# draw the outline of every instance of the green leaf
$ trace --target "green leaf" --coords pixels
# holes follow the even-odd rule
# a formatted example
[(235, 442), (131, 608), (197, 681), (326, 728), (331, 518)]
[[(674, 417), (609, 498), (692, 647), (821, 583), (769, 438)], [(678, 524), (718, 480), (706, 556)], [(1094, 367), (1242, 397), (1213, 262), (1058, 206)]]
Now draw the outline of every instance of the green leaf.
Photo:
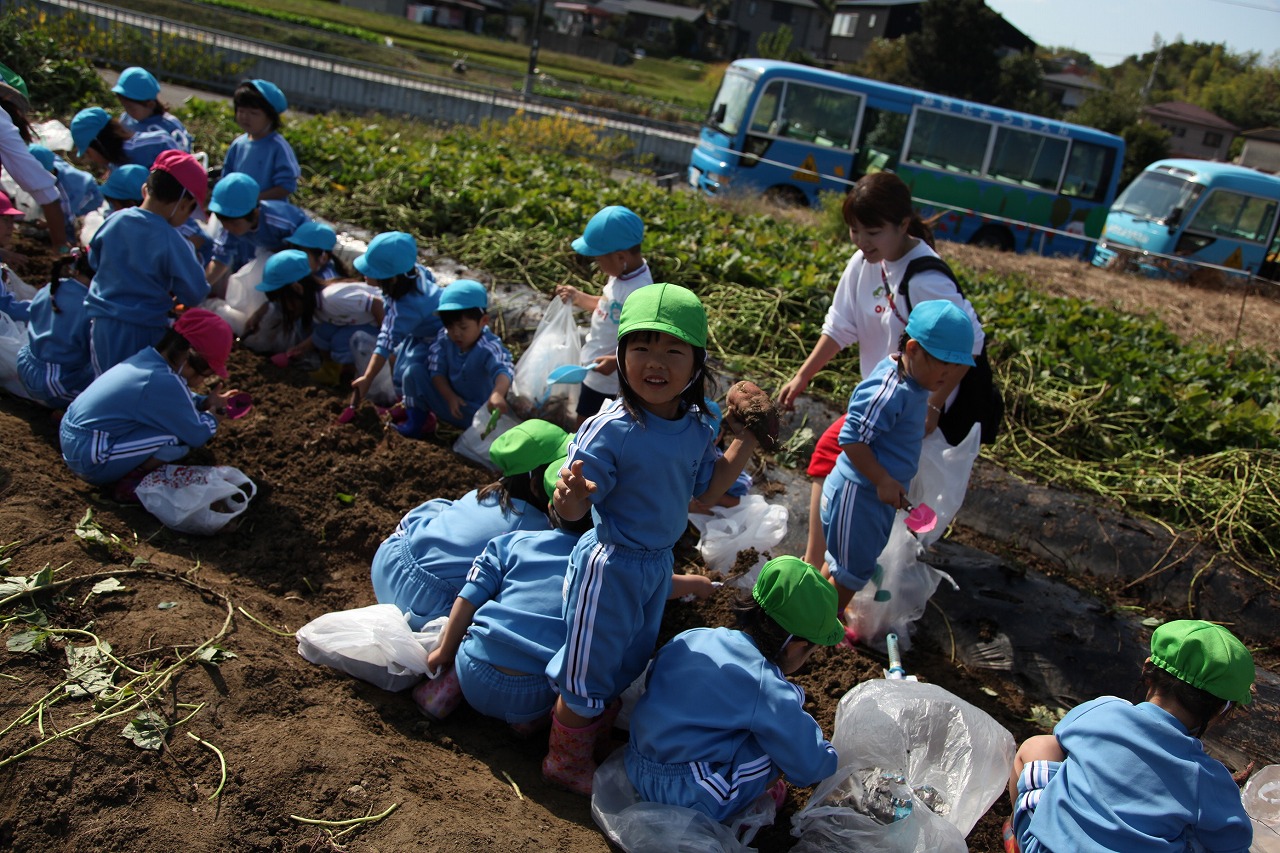
[(164, 737), (170, 727), (167, 721), (154, 711), (144, 711), (121, 730), (121, 736), (130, 740), (138, 747), (151, 750), (159, 750), (164, 744)]
[(0, 583), (0, 597), (7, 597), (24, 591), (28, 589), (28, 579), (24, 577), (16, 577), (10, 576), (3, 579)]
[(1163, 620), (1157, 617), (1149, 617), (1144, 619), (1143, 619), (1141, 623), (1143, 627), (1154, 628), (1158, 627), (1162, 624)]
[(341, 503), (345, 505), (352, 505), (355, 501), (355, 495), (343, 493), (340, 492), (335, 494), (335, 498)]
[(100, 595), (115, 592), (120, 592), (127, 591), (127, 588), (118, 578), (113, 577), (102, 580), (92, 586), (90, 595)]
[(238, 657), (235, 653), (218, 646), (209, 646), (198, 653), (195, 657), (198, 661), (214, 665), (218, 665), (227, 660), (234, 659)]
[(97, 695), (113, 687), (113, 678), (112, 663), (106, 654), (110, 652), (110, 645), (104, 641), (101, 646), (89, 646), (79, 647), (68, 645), (65, 650), (69, 666), (67, 670), (67, 678), (69, 682), (64, 688), (67, 695), (74, 696), (86, 696)]
[(164, 601), (166, 602), (161, 602), (157, 605), (157, 609), (166, 610), (174, 608), (178, 606), (178, 602), (168, 601)]
[(77, 537), (86, 542), (107, 545), (120, 544), (121, 540), (116, 535), (105, 532), (99, 524), (93, 518), (93, 512), (91, 508), (86, 510), (85, 515), (77, 525), (74, 532)]
[(42, 651), (51, 635), (45, 631), (37, 629), (27, 629), (11, 636), (5, 645), (10, 652)]

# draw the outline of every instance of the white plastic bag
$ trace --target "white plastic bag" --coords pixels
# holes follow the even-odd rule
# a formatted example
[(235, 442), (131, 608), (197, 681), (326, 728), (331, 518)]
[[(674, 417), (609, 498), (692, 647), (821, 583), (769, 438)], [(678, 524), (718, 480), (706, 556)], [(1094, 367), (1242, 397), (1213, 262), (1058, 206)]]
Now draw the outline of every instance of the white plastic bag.
[(778, 545), (786, 535), (789, 511), (782, 504), (769, 504), (762, 495), (747, 494), (736, 507), (713, 507), (711, 515), (691, 512), (690, 519), (701, 534), (698, 549), (708, 569), (726, 574), (733, 568), (740, 551), (753, 548), (762, 553)]
[(944, 578), (955, 586), (950, 576), (918, 560), (921, 551), (942, 536), (962, 504), (971, 472), (979, 451), (980, 425), (976, 425), (960, 446), (951, 447), (937, 430), (924, 438), (917, 474), (912, 482), (908, 498), (913, 505), (928, 504), (938, 515), (937, 524), (931, 531), (916, 535), (907, 530), (903, 511), (896, 514), (889, 540), (878, 558), (875, 572), (866, 586), (855, 594), (846, 613), (847, 622), (860, 641), (884, 650), (884, 636), (896, 632), (902, 651), (910, 649), (913, 623), (920, 618), (939, 583)]
[(454, 443), (453, 451), (492, 470), (498, 470), (489, 457), (489, 450), (498, 436), (517, 425), (520, 421), (507, 414), (500, 415), (495, 427), (485, 436), (491, 413), (483, 404), (474, 415), (472, 423)]
[(512, 388), (521, 411), (539, 412), (554, 398), (562, 399), (561, 405), (571, 413), (577, 405), (579, 384), (558, 384), (548, 387), (545, 380), (555, 367), (579, 364), (581, 356), (581, 338), (573, 316), (572, 306), (554, 297), (546, 310), (529, 345), (516, 364)]
[(0, 313), (0, 387), (11, 394), (26, 399), (30, 398), (18, 375), (16, 360), (19, 350), (28, 343), (28, 335), (25, 323), (14, 320), (4, 313)]
[(256, 310), (267, 302), (266, 294), (256, 289), (257, 285), (262, 282), (266, 262), (272, 253), (265, 249), (259, 247), (254, 258), (232, 273), (227, 281), (225, 301), (228, 309), (227, 313), (218, 312), (231, 326), (237, 336), (243, 335), (246, 321)]
[(331, 667), (390, 691), (399, 691), (413, 686), (428, 673), (427, 655), (437, 644), (448, 617), (440, 617), (424, 625), (422, 631), (414, 633), (409, 627), (406, 616), (394, 604), (384, 603), (350, 610), (327, 613), (309, 622), (296, 632), (299, 654), (310, 662)]
[(719, 823), (703, 813), (688, 808), (641, 801), (625, 772), (625, 750), (617, 750), (598, 768), (593, 779), (591, 805), (593, 818), (612, 842), (628, 853), (745, 853), (752, 849), (747, 846), (760, 828), (773, 824), (777, 806), (767, 792), (758, 797), (750, 806), (726, 824)]
[(1280, 765), (1273, 764), (1262, 768), (1252, 775), (1243, 789), (1242, 797), (1243, 805), (1252, 822), (1254, 837), (1250, 853), (1280, 853)]
[[(393, 366), (389, 360), (371, 383), (366, 397), (375, 404), (382, 406), (392, 406), (397, 400), (393, 379)], [(376, 347), (376, 337), (366, 332), (356, 332), (350, 337), (349, 347), (353, 357), (356, 377), (363, 376)]]
[(143, 506), (167, 527), (180, 532), (202, 535), (214, 535), (245, 511), (256, 492), (256, 485), (238, 469), (228, 466), (164, 465), (146, 475), (138, 485), (136, 493)]
[[(805, 808), (794, 816), (792, 834), (802, 839), (793, 851), (857, 850), (861, 853), (966, 853), (965, 836), (1005, 790), (1015, 750), (1013, 736), (989, 715), (934, 684), (878, 679), (861, 683), (843, 696), (837, 710), (832, 742), (841, 760), (838, 771), (818, 785)], [(886, 816), (881, 796), (877, 807), (872, 805), (886, 779), (902, 780), (896, 787), (906, 804)]]

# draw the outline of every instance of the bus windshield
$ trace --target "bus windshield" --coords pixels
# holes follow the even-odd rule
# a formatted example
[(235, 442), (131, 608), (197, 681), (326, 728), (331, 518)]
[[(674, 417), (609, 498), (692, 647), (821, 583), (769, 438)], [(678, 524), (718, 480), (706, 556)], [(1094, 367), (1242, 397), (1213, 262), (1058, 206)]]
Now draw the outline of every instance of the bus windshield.
[(714, 128), (730, 136), (736, 135), (742, 126), (745, 119), (748, 103), (755, 86), (755, 76), (729, 68), (726, 73), (720, 89), (713, 101), (708, 122)]
[(1166, 173), (1147, 171), (1140, 174), (1125, 190), (1116, 201), (1113, 210), (1125, 212), (1136, 217), (1151, 220), (1162, 224), (1176, 216), (1175, 211), (1185, 211), (1197, 199), (1203, 188), (1199, 185)]

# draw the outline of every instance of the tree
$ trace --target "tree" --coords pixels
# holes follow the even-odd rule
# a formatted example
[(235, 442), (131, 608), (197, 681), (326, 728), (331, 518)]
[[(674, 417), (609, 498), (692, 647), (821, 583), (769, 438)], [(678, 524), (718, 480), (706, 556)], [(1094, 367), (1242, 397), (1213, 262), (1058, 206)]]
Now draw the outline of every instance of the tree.
[(1043, 68), (1039, 60), (1031, 51), (1006, 55), (999, 62), (1000, 85), (996, 95), (990, 101), (993, 105), (1056, 118), (1061, 113), (1061, 107), (1043, 88)]
[(907, 65), (912, 84), (926, 90), (987, 103), (999, 96), (1001, 76), (997, 50), (1001, 47), (997, 37), (999, 17), (980, 0), (926, 0), (921, 9), (921, 30), (906, 37)]
[(906, 85), (910, 83), (905, 39), (892, 39), (878, 38), (873, 40), (856, 63), (851, 66), (850, 73), (867, 78), (895, 84)]
[(1125, 141), (1125, 155), (1121, 178), (1121, 187), (1125, 186), (1151, 163), (1169, 156), (1169, 148), (1170, 132), (1161, 127), (1149, 122), (1138, 122), (1123, 129), (1122, 135)]
[(804, 54), (793, 47), (793, 31), (789, 26), (783, 25), (773, 32), (761, 34), (757, 42), (756, 55), (761, 58), (801, 62), (805, 60)]

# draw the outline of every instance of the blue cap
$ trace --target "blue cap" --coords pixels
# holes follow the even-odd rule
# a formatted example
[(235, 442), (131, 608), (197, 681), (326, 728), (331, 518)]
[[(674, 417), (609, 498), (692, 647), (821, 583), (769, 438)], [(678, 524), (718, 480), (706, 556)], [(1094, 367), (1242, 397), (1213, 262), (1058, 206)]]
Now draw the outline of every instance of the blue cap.
[(101, 190), (104, 197), (112, 199), (127, 200), (142, 203), (142, 188), (145, 184), (150, 172), (143, 166), (136, 164), (128, 164), (113, 168), (101, 186)]
[(261, 283), (255, 285), (258, 291), (271, 292), (288, 286), (312, 274), (310, 261), (305, 251), (291, 249), (278, 252), (270, 257), (266, 262)]
[(28, 150), (43, 167), (48, 171), (52, 172), (54, 169), (55, 155), (53, 151), (44, 145), (33, 143), (28, 146)]
[(468, 279), (459, 279), (444, 288), (438, 305), (437, 312), (464, 310), (475, 308), (487, 311), (488, 301), (488, 293), (484, 285), (477, 281)]
[(334, 229), (322, 223), (309, 220), (298, 227), (285, 241), (289, 244), (303, 248), (325, 251), (332, 251), (336, 244), (337, 238)]
[(110, 122), (111, 117), (104, 109), (97, 107), (81, 109), (73, 118), (70, 129), (77, 156), (82, 156), (103, 129)]
[(256, 88), (278, 114), (285, 112), (288, 107), (288, 102), (282, 90), (272, 82), (261, 79), (252, 79), (247, 81)]
[(417, 246), (413, 236), (407, 233), (398, 231), (380, 233), (370, 242), (365, 253), (353, 262), (357, 271), (371, 279), (380, 280), (390, 279), (412, 271), (417, 261)]
[(968, 316), (952, 302), (945, 300), (930, 300), (915, 305), (910, 314), (906, 328), (907, 335), (918, 342), (931, 356), (943, 362), (973, 366), (974, 362), (972, 355), (974, 336), (972, 324)]
[(259, 205), (260, 186), (253, 177), (245, 173), (235, 172), (222, 177), (214, 187), (208, 209), (213, 213), (230, 218), (246, 217)]
[(633, 212), (624, 206), (610, 206), (602, 209), (590, 219), (582, 236), (572, 242), (572, 248), (579, 254), (590, 257), (594, 257), (632, 248), (641, 244), (644, 232), (643, 221)]
[(155, 99), (160, 95), (160, 85), (154, 76), (143, 67), (128, 67), (121, 73), (116, 84), (111, 91), (116, 94), (135, 101), (145, 101)]

